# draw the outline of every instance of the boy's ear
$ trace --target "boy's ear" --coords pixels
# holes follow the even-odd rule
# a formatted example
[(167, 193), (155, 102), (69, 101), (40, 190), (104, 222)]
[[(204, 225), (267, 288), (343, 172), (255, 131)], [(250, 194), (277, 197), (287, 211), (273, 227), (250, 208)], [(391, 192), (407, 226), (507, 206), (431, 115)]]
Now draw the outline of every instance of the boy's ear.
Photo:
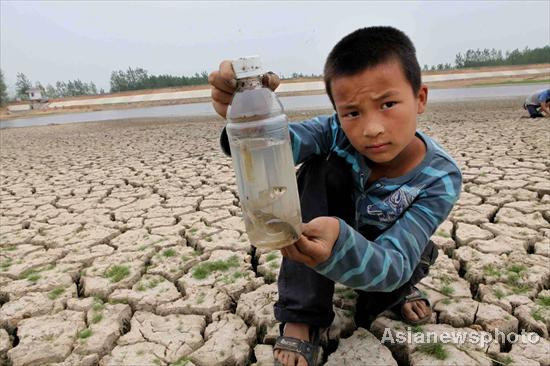
[(417, 97), (417, 114), (421, 114), (424, 113), (427, 102), (428, 96), (428, 87), (424, 84), (422, 84), (418, 92)]

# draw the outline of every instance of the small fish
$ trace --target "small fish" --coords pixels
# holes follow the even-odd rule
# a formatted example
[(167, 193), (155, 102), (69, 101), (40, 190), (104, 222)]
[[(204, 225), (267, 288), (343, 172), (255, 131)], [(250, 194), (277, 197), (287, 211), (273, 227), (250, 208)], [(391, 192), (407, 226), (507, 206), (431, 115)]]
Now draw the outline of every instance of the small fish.
[(287, 187), (281, 186), (275, 186), (270, 189), (261, 191), (259, 193), (259, 200), (258, 200), (263, 206), (271, 204), (277, 200), (283, 195), (287, 192)]
[(260, 227), (264, 233), (268, 236), (273, 237), (277, 236), (281, 237), (279, 241), (284, 242), (295, 242), (300, 237), (292, 225), (276, 216), (271, 214), (265, 213), (259, 210), (252, 210), (250, 217), (252, 222)]
[(259, 229), (268, 239), (271, 244), (272, 249), (280, 248), (293, 243), (298, 240), (299, 236), (294, 227), (287, 222), (272, 214), (263, 211), (283, 196), (287, 191), (287, 187), (283, 186), (275, 186), (268, 189), (260, 191), (258, 195), (258, 199), (248, 201), (243, 208), (246, 212), (253, 226)]

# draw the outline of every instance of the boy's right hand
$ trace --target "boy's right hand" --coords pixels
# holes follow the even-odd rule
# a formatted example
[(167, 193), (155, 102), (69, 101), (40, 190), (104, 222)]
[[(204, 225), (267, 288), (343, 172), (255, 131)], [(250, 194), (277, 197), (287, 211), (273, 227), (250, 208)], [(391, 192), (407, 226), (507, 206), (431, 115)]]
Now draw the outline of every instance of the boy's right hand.
[[(211, 72), (208, 78), (208, 81), (211, 86), (212, 103), (215, 110), (220, 116), (224, 118), (226, 117), (227, 109), (232, 100), (233, 94), (236, 88), (236, 83), (235, 74), (233, 69), (231, 60), (225, 60), (220, 63), (219, 70)], [(280, 80), (278, 76), (272, 72), (268, 72), (263, 75), (262, 83), (273, 91), (278, 87)]]

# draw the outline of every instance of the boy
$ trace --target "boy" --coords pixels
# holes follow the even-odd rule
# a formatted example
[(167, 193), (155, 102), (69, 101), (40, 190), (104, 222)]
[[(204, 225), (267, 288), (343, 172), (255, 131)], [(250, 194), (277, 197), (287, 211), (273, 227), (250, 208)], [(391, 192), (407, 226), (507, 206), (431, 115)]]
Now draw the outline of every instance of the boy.
[[(546, 115), (548, 119), (550, 116), (550, 89), (544, 89), (528, 96), (525, 101), (523, 106), (528, 112), (531, 118), (543, 117)], [(542, 113), (544, 111), (545, 115)]]
[[(416, 131), (416, 116), (424, 112), (427, 99), (427, 87), (421, 84), (420, 70), (413, 45), (405, 33), (390, 27), (371, 27), (357, 30), (342, 39), (329, 54), (324, 71), (326, 89), (336, 114), (289, 125), (295, 163), (305, 162), (298, 172), (298, 182), (304, 225), (303, 234), (296, 243), (281, 250), (284, 256), (278, 283), (279, 299), (275, 307), (275, 316), (282, 324), (282, 333), (275, 345), (275, 358), (283, 365), (313, 365), (318, 346), (318, 329), (330, 326), (333, 319), (332, 300), (335, 281), (358, 290), (355, 321), (358, 326), (368, 327), (375, 316), (392, 307), (408, 322), (413, 324), (428, 321), (431, 315), (430, 304), (414, 286), (427, 274), (437, 255), (437, 250), (429, 239), (448, 214), (458, 197), (461, 186), (461, 174), (457, 165), (442, 148), (427, 136)], [(221, 62), (220, 71), (210, 75), (214, 108), (223, 118), (231, 99), (233, 73), (228, 62)], [(267, 74), (265, 82), (273, 89), (279, 84), (276, 77)], [(222, 147), (228, 152), (226, 135), (222, 133)]]

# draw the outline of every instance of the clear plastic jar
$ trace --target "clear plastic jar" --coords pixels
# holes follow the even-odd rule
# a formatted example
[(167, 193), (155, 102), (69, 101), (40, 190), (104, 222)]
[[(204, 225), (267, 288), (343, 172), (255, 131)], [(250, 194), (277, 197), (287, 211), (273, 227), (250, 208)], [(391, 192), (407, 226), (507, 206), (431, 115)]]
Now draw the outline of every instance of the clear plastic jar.
[(226, 127), (237, 181), (239, 195), (247, 233), (252, 244), (259, 248), (279, 249), (294, 243), (301, 234), (301, 213), (288, 127), (288, 120), (276, 95), (268, 88), (263, 86), (261, 81), (262, 75), (258, 57), (251, 57), (235, 60), (232, 64), (237, 77), (237, 89), (227, 113), (227, 123)]

